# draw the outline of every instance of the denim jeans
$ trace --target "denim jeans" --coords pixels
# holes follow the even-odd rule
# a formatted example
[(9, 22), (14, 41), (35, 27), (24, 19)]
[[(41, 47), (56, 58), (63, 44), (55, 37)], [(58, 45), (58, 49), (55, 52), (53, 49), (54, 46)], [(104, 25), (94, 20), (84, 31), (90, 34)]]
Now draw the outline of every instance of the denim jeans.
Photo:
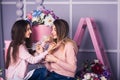
[(50, 72), (45, 68), (39, 68), (35, 70), (33, 74), (28, 80), (76, 80), (76, 79), (72, 77), (64, 76), (54, 72)]
[(39, 68), (35, 70), (33, 74), (28, 80), (45, 80), (46, 76), (47, 76), (48, 72), (46, 68)]
[(76, 80), (76, 79), (72, 77), (64, 76), (54, 72), (49, 72), (49, 74), (45, 80)]

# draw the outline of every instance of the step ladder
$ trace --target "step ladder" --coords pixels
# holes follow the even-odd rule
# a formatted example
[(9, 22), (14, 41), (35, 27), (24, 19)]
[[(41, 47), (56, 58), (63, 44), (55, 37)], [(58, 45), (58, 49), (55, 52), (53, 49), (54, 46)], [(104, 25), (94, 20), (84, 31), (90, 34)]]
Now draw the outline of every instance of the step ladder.
[(78, 25), (77, 30), (73, 39), (77, 44), (80, 49), (80, 46), (83, 38), (86, 27), (88, 28), (88, 31), (90, 35), (93, 45), (93, 46), (95, 50), (97, 59), (101, 61), (101, 63), (107, 67), (108, 69), (108, 71), (109, 69), (111, 73), (111, 70), (109, 62), (106, 54), (104, 48), (104, 46), (101, 39), (100, 34), (98, 30), (97, 25), (96, 26), (95, 22), (93, 18), (81, 18)]

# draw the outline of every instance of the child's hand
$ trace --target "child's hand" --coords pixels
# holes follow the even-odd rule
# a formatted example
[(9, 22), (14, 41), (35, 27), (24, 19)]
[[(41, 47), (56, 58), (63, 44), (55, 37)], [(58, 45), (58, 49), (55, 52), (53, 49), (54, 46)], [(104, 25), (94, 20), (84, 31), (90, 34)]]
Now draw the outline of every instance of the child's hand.
[(47, 43), (48, 42), (49, 43), (53, 42), (53, 38), (50, 36), (52, 35), (46, 37), (46, 39), (45, 37), (43, 41)]
[(36, 52), (39, 53), (43, 52), (43, 47), (39, 44), (37, 44), (36, 47)]

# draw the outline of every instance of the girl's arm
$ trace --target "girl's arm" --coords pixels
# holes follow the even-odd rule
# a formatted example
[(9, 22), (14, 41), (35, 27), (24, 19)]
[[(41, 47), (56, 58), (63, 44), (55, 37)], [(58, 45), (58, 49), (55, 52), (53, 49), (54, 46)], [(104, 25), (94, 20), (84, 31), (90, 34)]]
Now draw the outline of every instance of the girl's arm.
[(26, 46), (21, 45), (19, 48), (19, 56), (20, 58), (25, 60), (29, 63), (34, 64), (40, 62), (44, 57), (45, 59), (45, 57), (48, 53), (48, 51), (42, 52), (38, 54), (40, 55), (36, 56), (31, 55), (25, 47)]

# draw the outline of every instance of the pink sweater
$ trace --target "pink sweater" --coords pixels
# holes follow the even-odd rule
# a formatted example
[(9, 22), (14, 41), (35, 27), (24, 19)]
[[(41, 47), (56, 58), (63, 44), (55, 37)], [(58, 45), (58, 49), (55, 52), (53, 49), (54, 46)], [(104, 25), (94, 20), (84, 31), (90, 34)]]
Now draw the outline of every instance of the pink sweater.
[(53, 54), (57, 59), (58, 57), (58, 59), (57, 63), (46, 63), (46, 66), (49, 71), (53, 71), (57, 73), (65, 76), (74, 77), (77, 66), (76, 63), (77, 62), (76, 55), (78, 51), (78, 49), (75, 45), (74, 46), (72, 42), (67, 42), (69, 43), (66, 43), (64, 48), (62, 50), (60, 49), (56, 50)]
[(17, 63), (13, 64), (15, 63), (11, 63), (8, 68), (7, 72), (7, 76), (6, 74), (8, 80), (12, 80), (16, 78), (16, 77), (19, 78), (23, 79), (26, 74), (27, 68), (28, 63), (34, 64), (37, 63), (42, 59), (49, 53), (46, 51), (42, 53), (39, 54), (41, 55), (35, 56), (35, 57), (30, 54), (29, 53), (25, 46), (24, 45), (20, 45), (19, 50), (19, 55)]

